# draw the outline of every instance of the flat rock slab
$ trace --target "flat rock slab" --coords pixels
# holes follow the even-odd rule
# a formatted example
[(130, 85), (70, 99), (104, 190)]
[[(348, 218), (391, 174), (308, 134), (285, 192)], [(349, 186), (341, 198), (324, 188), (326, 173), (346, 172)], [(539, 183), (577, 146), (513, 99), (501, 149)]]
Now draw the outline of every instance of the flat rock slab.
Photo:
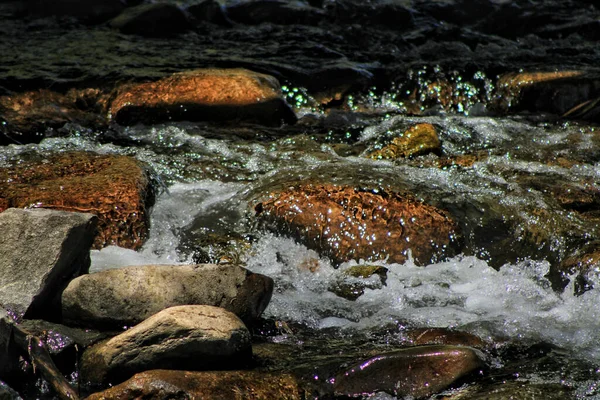
[(460, 249), (460, 237), (458, 226), (446, 212), (402, 194), (361, 190), (350, 187), (331, 185), (298, 185), (285, 191), (271, 194), (269, 199), (256, 205), (257, 218), (265, 223), (267, 227), (276, 231), (290, 234), (308, 246), (331, 258), (336, 264), (354, 259), (371, 261), (387, 259), (388, 262), (402, 263), (407, 261), (409, 249), (417, 264), (425, 265), (444, 257), (456, 255)]
[(122, 125), (129, 125), (142, 122), (148, 124), (166, 121), (187, 120), (210, 120), (225, 121), (246, 120), (269, 125), (279, 125), (283, 122), (294, 123), (297, 117), (282, 97), (279, 82), (271, 76), (243, 69), (199, 69), (174, 74), (155, 82), (127, 84), (117, 89), (110, 108), (110, 114), (113, 120)]
[(418, 346), (380, 355), (364, 361), (348, 369), (337, 376), (335, 380), (334, 389), (336, 395), (354, 397), (382, 391), (401, 398), (407, 397), (418, 398), (429, 396), (446, 388), (459, 379), (484, 367), (482, 357), (478, 351), (467, 347), (437, 345), (439, 346)]
[(94, 242), (94, 247), (99, 248), (109, 245), (116, 245), (127, 248), (136, 249), (140, 248), (147, 237), (149, 226), (147, 209), (153, 204), (154, 198), (147, 169), (138, 161), (131, 157), (115, 155), (102, 155), (84, 152), (71, 152), (54, 155), (39, 161), (25, 162), (9, 168), (0, 168), (0, 181), (5, 182), (0, 188), (0, 211), (9, 207), (21, 208), (28, 207), (36, 207), (95, 214), (98, 218), (98, 233)]
[(252, 371), (212, 371), (202, 372), (163, 370), (153, 370), (137, 374), (127, 381), (104, 391), (93, 394), (86, 399), (91, 400), (101, 400), (143, 398), (149, 400), (161, 400), (167, 398), (180, 398), (234, 400), (242, 399), (251, 400), (266, 400), (270, 399), (293, 400), (306, 399), (305, 394), (294, 377), (288, 374), (283, 374)]
[(12, 208), (0, 213), (0, 288), (0, 305), (6, 309), (14, 316), (32, 318), (36, 316), (55, 317), (59, 309), (58, 302), (60, 294), (72, 278), (88, 272), (90, 264), (89, 252), (96, 232), (96, 218), (91, 214), (42, 209), (33, 209), (25, 210)]
[(63, 317), (68, 323), (101, 328), (120, 328), (133, 325), (168, 307), (187, 304), (201, 304), (221, 307), (234, 313), (246, 322), (250, 322), (258, 317), (269, 303), (273, 289), (273, 280), (263, 275), (253, 273), (241, 267), (229, 265), (199, 264), (201, 265), (155, 265), (126, 267), (85, 275), (73, 280), (62, 294)]
[(81, 373), (84, 380), (94, 383), (104, 383), (124, 380), (136, 373), (159, 368), (174, 369), (190, 369), (194, 370), (231, 368), (247, 366), (251, 359), (251, 334), (240, 319), (232, 313), (218, 307), (197, 305), (186, 305), (165, 309), (125, 332), (86, 350), (82, 357), (81, 366)]

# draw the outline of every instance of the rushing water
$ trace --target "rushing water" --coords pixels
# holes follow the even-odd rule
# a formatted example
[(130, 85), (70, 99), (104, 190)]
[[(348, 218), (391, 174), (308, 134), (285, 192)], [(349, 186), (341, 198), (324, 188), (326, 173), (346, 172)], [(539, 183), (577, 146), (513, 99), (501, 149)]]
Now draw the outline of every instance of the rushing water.
[[(543, 162), (545, 155), (566, 153), (569, 146), (578, 148), (580, 159), (590, 158), (588, 142), (595, 139), (589, 129), (572, 124), (561, 125), (485, 117), (441, 116), (420, 118), (380, 116), (379, 120), (321, 136), (308, 134), (281, 135), (260, 140), (245, 139), (241, 127), (238, 136), (224, 135), (201, 126), (181, 124), (127, 128), (118, 133), (128, 146), (106, 143), (90, 131), (67, 138), (46, 139), (38, 145), (7, 146), (0, 156), (0, 165), (18, 157), (56, 151), (81, 150), (132, 155), (148, 163), (165, 186), (152, 211), (150, 238), (140, 252), (113, 247), (92, 252), (92, 272), (108, 268), (154, 263), (185, 263), (194, 262), (193, 244), (203, 232), (236, 233), (251, 245), (237, 248), (239, 258), (249, 269), (274, 278), (276, 290), (264, 316), (316, 329), (336, 329), (340, 332), (372, 332), (387, 326), (396, 326), (395, 337), (384, 339), (401, 342), (402, 327), (451, 327), (470, 332), (497, 345), (511, 343), (526, 347), (542, 343), (555, 349), (560, 367), (546, 371), (534, 368), (525, 372), (524, 379), (560, 383), (573, 387), (580, 398), (595, 398), (597, 373), (594, 366), (600, 366), (600, 309), (600, 277), (592, 270), (587, 280), (597, 287), (576, 297), (573, 278), (563, 291), (555, 291), (547, 277), (552, 260), (562, 259), (573, 242), (586, 239), (586, 228), (570, 211), (560, 210), (539, 192), (517, 184), (515, 177), (535, 175), (572, 183), (600, 181), (599, 164), (579, 162), (569, 167)], [(357, 261), (347, 262), (335, 269), (327, 259), (288, 238), (256, 230), (252, 225), (252, 202), (288, 181), (323, 177), (334, 182), (410, 189), (422, 197), (462, 215), (467, 243), (465, 254), (422, 268), (409, 261), (404, 264), (375, 263), (388, 269), (385, 285), (376, 275), (363, 282), (365, 293), (353, 302), (338, 296), (330, 289), (341, 282), (354, 283), (343, 272)], [(439, 168), (432, 166), (434, 155), (404, 162), (367, 159), (360, 156), (393, 132), (395, 124), (408, 124), (426, 121), (440, 126), (444, 154), (486, 153), (472, 168)], [(547, 230), (542, 245), (527, 245), (505, 233), (531, 230), (534, 225)], [(507, 225), (496, 243), (475, 228), (480, 224), (487, 229), (497, 223)], [(536, 220), (533, 209), (552, 210), (555, 221)], [(500, 369), (507, 360), (500, 356), (491, 363)], [(487, 221), (489, 213), (501, 217)]]

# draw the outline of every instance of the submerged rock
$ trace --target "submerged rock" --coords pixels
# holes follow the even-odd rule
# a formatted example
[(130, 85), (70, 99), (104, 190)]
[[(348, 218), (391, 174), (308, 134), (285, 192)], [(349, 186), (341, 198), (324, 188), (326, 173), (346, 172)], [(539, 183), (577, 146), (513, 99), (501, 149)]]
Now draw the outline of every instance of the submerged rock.
[(246, 24), (253, 24), (268, 23), (288, 25), (295, 24), (314, 25), (323, 20), (326, 15), (325, 11), (311, 6), (303, 1), (260, 0), (238, 1), (227, 7), (227, 13), (232, 20)]
[(411, 127), (400, 136), (394, 138), (391, 143), (378, 150), (371, 153), (369, 157), (375, 159), (393, 159), (411, 157), (431, 153), (439, 154), (441, 151), (441, 144), (434, 126), (428, 123), (421, 123)]
[(234, 400), (240, 399), (257, 400), (279, 399), (284, 400), (297, 400), (306, 399), (305, 394), (294, 377), (288, 374), (264, 372), (252, 370), (246, 371), (214, 371), (200, 372), (164, 370), (154, 370), (137, 374), (127, 381), (104, 391), (90, 395), (87, 400), (113, 400), (139, 397), (149, 400), (161, 400), (167, 398), (184, 398)]
[(380, 289), (386, 284), (388, 268), (376, 265), (356, 265), (344, 270), (344, 276), (327, 289), (339, 296), (352, 301), (364, 294), (365, 289)]
[(68, 152), (50, 156), (39, 161), (22, 162), (13, 167), (0, 168), (0, 181), (7, 182), (0, 186), (0, 212), (6, 207), (22, 208), (27, 207), (44, 208), (95, 214), (98, 218), (98, 233), (94, 242), (95, 248), (113, 245), (135, 249), (140, 248), (146, 239), (149, 227), (148, 212), (154, 201), (154, 194), (150, 184), (149, 173), (142, 163), (131, 157), (114, 155), (102, 155), (84, 152)]
[(253, 273), (239, 266), (227, 265), (199, 264), (201, 265), (154, 265), (126, 267), (85, 275), (73, 280), (62, 294), (63, 318), (70, 324), (117, 329), (136, 324), (164, 309), (172, 306), (189, 304), (218, 306), (234, 313), (247, 323), (259, 317), (270, 301), (273, 289), (273, 280), (263, 275)]
[(88, 272), (90, 264), (89, 252), (96, 232), (96, 218), (90, 214), (78, 213), (41, 209), (22, 210), (18, 209), (9, 209), (0, 213), (0, 297), (0, 304), (18, 319), (21, 315), (27, 318), (43, 317), (47, 319), (58, 318), (60, 310), (59, 301), (60, 294), (72, 278)]
[(166, 37), (182, 33), (192, 27), (185, 14), (177, 5), (168, 3), (148, 3), (125, 9), (120, 15), (110, 21), (109, 25), (114, 28), (125, 34), (135, 34), (150, 37)]
[(156, 314), (139, 324), (107, 341), (98, 344), (86, 350), (81, 359), (81, 375), (84, 380), (93, 383), (101, 383), (121, 381), (139, 372), (160, 368), (185, 370), (220, 369), (230, 369), (234, 367), (242, 367), (248, 364), (251, 358), (251, 335), (241, 320), (232, 313), (218, 307), (202, 305), (185, 305), (166, 309)]
[(563, 284), (561, 290), (569, 281), (569, 276), (573, 276), (575, 281), (573, 286), (574, 294), (580, 295), (594, 288), (593, 279), (600, 268), (600, 241), (593, 241), (580, 248), (568, 257), (564, 259), (558, 267), (557, 271)]
[(453, 346), (418, 346), (380, 355), (364, 361), (348, 369), (336, 377), (334, 385), (335, 394), (341, 396), (363, 396), (382, 391), (398, 397), (405, 397), (409, 396), (417, 398), (429, 396), (446, 388), (458, 380), (484, 367), (482, 356), (475, 350), (467, 347)]
[(444, 211), (418, 201), (408, 195), (390, 192), (361, 190), (349, 187), (332, 185), (298, 185), (285, 191), (271, 194), (269, 199), (256, 205), (257, 218), (275, 231), (291, 234), (313, 249), (330, 258), (337, 264), (350, 260), (386, 260), (391, 263), (402, 263), (407, 260), (409, 251), (417, 264), (426, 265), (432, 261), (455, 255), (460, 251), (460, 236), (458, 227), (451, 217)]
[(155, 82), (128, 84), (118, 88), (110, 108), (111, 116), (117, 123), (127, 125), (138, 123), (154, 123), (164, 121), (187, 120), (210, 120), (227, 121), (244, 120), (258, 122), (268, 125), (278, 125), (282, 123), (296, 123), (296, 116), (282, 97), (278, 80), (271, 76), (243, 69), (199, 69), (175, 74)]
[(414, 346), (427, 345), (434, 345), (432, 344), (443, 345), (466, 346), (481, 349), (487, 347), (487, 344), (479, 337), (469, 333), (446, 328), (439, 328), (434, 327), (428, 328), (410, 329), (402, 333), (406, 341)]
[(512, 400), (516, 399), (523, 400), (534, 400), (538, 399), (551, 400), (566, 400), (579, 398), (574, 392), (573, 388), (568, 386), (555, 383), (535, 383), (524, 381), (517, 381), (507, 382), (497, 383), (482, 387), (474, 386), (445, 397), (448, 400), (486, 400), (490, 399), (497, 400)]

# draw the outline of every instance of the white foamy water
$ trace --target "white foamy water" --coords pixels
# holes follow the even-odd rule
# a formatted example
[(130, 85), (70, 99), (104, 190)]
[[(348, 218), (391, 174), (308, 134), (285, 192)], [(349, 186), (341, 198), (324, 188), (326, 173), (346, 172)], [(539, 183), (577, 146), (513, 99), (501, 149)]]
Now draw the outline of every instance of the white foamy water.
[[(265, 234), (256, 242), (248, 253), (247, 269), (273, 277), (276, 283), (275, 293), (264, 315), (283, 320), (300, 322), (316, 328), (341, 327), (360, 330), (400, 322), (416, 326), (457, 327), (491, 339), (516, 340), (525, 343), (547, 342), (563, 348), (576, 357), (600, 364), (600, 310), (597, 306), (600, 302), (600, 290), (593, 289), (578, 297), (574, 296), (572, 282), (562, 294), (554, 292), (545, 276), (550, 265), (546, 262), (530, 260), (504, 266), (497, 271), (479, 258), (461, 256), (425, 267), (417, 267), (410, 261), (403, 264), (378, 263), (388, 269), (386, 285), (378, 289), (365, 289), (365, 293), (355, 301), (346, 300), (329, 291), (330, 287), (344, 278), (343, 271), (356, 263), (348, 261), (335, 270), (326, 259), (322, 259), (314, 252), (288, 238)], [(159, 198), (152, 215), (152, 227), (149, 240), (139, 253), (113, 246), (92, 253), (92, 271), (124, 266), (154, 263), (172, 264), (190, 262), (177, 254), (177, 231), (191, 222), (194, 217), (218, 205), (243, 189), (243, 184), (237, 183), (225, 184), (209, 180), (191, 184), (176, 184)]]

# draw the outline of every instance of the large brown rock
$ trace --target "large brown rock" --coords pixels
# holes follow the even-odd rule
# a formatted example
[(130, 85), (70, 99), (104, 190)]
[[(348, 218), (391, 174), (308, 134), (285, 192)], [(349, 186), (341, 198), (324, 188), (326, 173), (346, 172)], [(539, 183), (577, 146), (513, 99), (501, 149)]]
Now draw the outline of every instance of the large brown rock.
[(24, 316), (28, 318), (41, 317), (58, 319), (60, 308), (58, 302), (60, 293), (67, 285), (72, 278), (88, 271), (90, 264), (89, 252), (96, 232), (96, 218), (90, 214), (41, 209), (24, 210), (11, 208), (0, 213), (0, 305), (9, 311), (15, 317)]
[(81, 362), (81, 375), (83, 380), (97, 384), (122, 381), (139, 372), (160, 368), (187, 370), (230, 369), (249, 365), (252, 353), (250, 333), (241, 320), (232, 313), (218, 307), (202, 305), (185, 305), (165, 309), (130, 329), (106, 341), (93, 346), (84, 352)]
[(94, 243), (95, 248), (112, 245), (135, 249), (141, 247), (148, 234), (149, 225), (147, 209), (153, 204), (154, 198), (147, 169), (132, 157), (112, 155), (101, 155), (83, 152), (73, 152), (54, 155), (40, 161), (23, 163), (7, 168), (0, 168), (0, 181), (5, 183), (0, 186), (0, 212), (9, 207), (21, 208), (29, 207), (91, 213), (98, 217), (98, 234)]
[(271, 76), (243, 69), (199, 69), (175, 74), (154, 82), (128, 84), (118, 88), (110, 108), (110, 114), (117, 123), (126, 125), (138, 123), (152, 123), (175, 120), (216, 120), (221, 121), (246, 120), (271, 125), (279, 125), (283, 122), (294, 123), (297, 117), (282, 97), (279, 82)]
[(334, 388), (336, 395), (353, 397), (382, 391), (402, 398), (406, 397), (417, 398), (429, 396), (446, 388), (459, 379), (484, 367), (482, 357), (478, 351), (467, 347), (439, 346), (418, 346), (380, 355), (364, 361), (348, 369), (337, 376), (335, 380)]
[(133, 266), (85, 275), (73, 280), (64, 291), (62, 295), (63, 316), (66, 322), (92, 327), (119, 328), (136, 324), (166, 308), (178, 305), (193, 304), (218, 306), (234, 313), (247, 323), (259, 317), (270, 301), (273, 289), (273, 280), (263, 275), (253, 273), (241, 267), (230, 265), (200, 264), (202, 265), (159, 265)]
[(334, 185), (300, 185), (278, 193), (271, 194), (269, 199), (256, 205), (257, 217), (266, 223), (269, 228), (291, 234), (310, 247), (329, 257), (336, 263), (362, 259), (371, 261), (386, 259), (390, 262), (402, 263), (407, 260), (409, 250), (417, 264), (424, 265), (441, 258), (456, 255), (460, 248), (458, 227), (451, 217), (444, 211), (416, 200), (410, 196), (382, 191), (375, 192)]
[(288, 374), (270, 373), (250, 370), (246, 371), (214, 371), (200, 372), (165, 370), (153, 370), (137, 374), (127, 381), (104, 391), (93, 394), (86, 399), (91, 400), (110, 400), (140, 398), (151, 400), (161, 400), (167, 398), (209, 399), (230, 400), (269, 400), (273, 399), (288, 400), (298, 400), (306, 398), (305, 394), (294, 377)]
[(441, 154), (441, 143), (435, 128), (432, 124), (426, 123), (420, 123), (412, 126), (399, 136), (394, 138), (391, 143), (380, 149), (369, 154), (369, 158), (380, 159), (394, 159), (406, 157), (411, 157), (431, 153)]

